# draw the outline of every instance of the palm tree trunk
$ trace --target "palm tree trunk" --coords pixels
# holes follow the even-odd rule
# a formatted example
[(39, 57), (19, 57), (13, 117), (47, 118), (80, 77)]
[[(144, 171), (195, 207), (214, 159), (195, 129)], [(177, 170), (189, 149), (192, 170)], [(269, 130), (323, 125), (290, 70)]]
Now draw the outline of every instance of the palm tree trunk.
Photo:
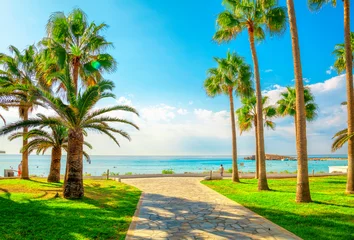
[(235, 182), (240, 182), (239, 178), (237, 162), (237, 150), (236, 131), (235, 116), (234, 105), (233, 94), (233, 90), (230, 86), (229, 88), (229, 92), (230, 110), (231, 119), (232, 133), (232, 181)]
[[(29, 174), (28, 157), (28, 150), (22, 152), (22, 170), (21, 179), (29, 179)], [(23, 130), (23, 146), (24, 146), (28, 144), (28, 140), (24, 137), (28, 132), (28, 127), (24, 127)], [(28, 120), (28, 115), (29, 109), (26, 107), (24, 107), (23, 110), (23, 120), (26, 121)]]
[[(344, 28), (345, 40), (345, 44), (346, 76), (347, 101), (348, 123), (348, 134), (354, 133), (354, 107), (353, 84), (352, 59), (352, 52), (350, 38), (350, 0), (344, 0)], [(354, 139), (352, 138), (348, 140), (348, 165), (347, 178), (346, 193), (350, 194), (354, 194)]]
[[(266, 174), (265, 154), (264, 139), (263, 121), (262, 114), (257, 114), (256, 118), (257, 120), (257, 132), (258, 140), (257, 138), (258, 148), (258, 153), (257, 151), (259, 166), (258, 190), (269, 190)], [(258, 60), (254, 40), (254, 33), (252, 28), (248, 30), (249, 35), (249, 39), (251, 48), (252, 56), (254, 67), (254, 71), (256, 90), (256, 109), (257, 113), (262, 113), (262, 99), (260, 81), (260, 76), (259, 71)]]
[(296, 20), (295, 11), (293, 0), (287, 0), (288, 14), (289, 18), (291, 35), (294, 66), (295, 79), (296, 101), (296, 118), (295, 122), (296, 128), (296, 136), (297, 158), (298, 171), (297, 178), (297, 183), (296, 202), (312, 202), (311, 198), (309, 185), (308, 170), (307, 142), (306, 129), (306, 119), (304, 97), (304, 91), (300, 53)]
[(77, 95), (78, 89), (78, 83), (79, 67), (79, 63), (80, 65), (79, 60), (80, 62), (79, 57), (78, 59), (77, 57), (73, 59), (73, 78), (75, 90), (75, 91)]
[(48, 176), (47, 182), (60, 182), (60, 173), (61, 161), (62, 151), (60, 146), (57, 146), (52, 148), (51, 164), (50, 168), (50, 172)]
[(84, 197), (83, 176), (83, 135), (82, 130), (76, 130), (70, 129), (68, 135), (68, 141), (67, 164), (67, 174), (65, 182), (63, 191), (63, 195), (65, 198), (76, 199)]
[(257, 151), (258, 153), (258, 143), (257, 128), (257, 120), (256, 118), (254, 119), (255, 133), (256, 146), (255, 159), (256, 164), (255, 173), (255, 179), (258, 179), (259, 177), (259, 161)]

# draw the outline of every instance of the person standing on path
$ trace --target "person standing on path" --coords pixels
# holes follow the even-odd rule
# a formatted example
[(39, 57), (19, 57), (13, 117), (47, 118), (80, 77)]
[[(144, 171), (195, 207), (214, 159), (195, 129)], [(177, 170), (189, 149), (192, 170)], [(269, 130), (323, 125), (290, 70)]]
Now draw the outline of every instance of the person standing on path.
[(220, 170), (220, 174), (222, 178), (224, 173), (224, 168), (222, 164), (221, 163), (219, 170)]
[(18, 166), (18, 176), (21, 177), (22, 173), (22, 160)]

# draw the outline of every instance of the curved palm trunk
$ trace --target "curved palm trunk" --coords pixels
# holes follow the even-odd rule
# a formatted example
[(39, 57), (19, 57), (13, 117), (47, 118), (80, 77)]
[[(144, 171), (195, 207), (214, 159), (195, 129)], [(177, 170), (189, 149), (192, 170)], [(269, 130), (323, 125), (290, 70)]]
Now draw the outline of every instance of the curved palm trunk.
[[(22, 170), (21, 179), (29, 179), (29, 175), (28, 160), (28, 155), (29, 155), (27, 150), (22, 152)], [(28, 115), (29, 109), (26, 107), (24, 107), (23, 110), (23, 120), (26, 121), (28, 120)], [(28, 132), (28, 127), (24, 127), (23, 130), (23, 135), (26, 135)], [(28, 144), (28, 140), (26, 140), (23, 136), (23, 146), (27, 145)]]
[(234, 106), (233, 93), (233, 89), (231, 88), (229, 88), (229, 92), (230, 110), (231, 119), (232, 133), (232, 181), (235, 182), (240, 182), (239, 177), (237, 163), (237, 151), (236, 132), (235, 115)]
[(65, 198), (76, 199), (84, 197), (83, 176), (83, 135), (82, 130), (76, 130), (70, 129), (68, 135), (68, 141), (67, 164), (67, 174), (64, 185), (63, 194)]
[(259, 177), (259, 164), (258, 153), (257, 153), (259, 148), (258, 147), (258, 141), (257, 126), (257, 120), (256, 118), (254, 119), (255, 133), (256, 146), (255, 157), (256, 164), (255, 171), (255, 179), (258, 179)]
[(60, 182), (60, 172), (61, 162), (62, 150), (60, 146), (55, 146), (57, 147), (53, 147), (52, 152), (51, 161), (50, 172), (47, 179), (47, 182)]
[(306, 119), (304, 97), (304, 89), (302, 75), (302, 71), (298, 38), (298, 34), (297, 29), (295, 12), (293, 0), (287, 0), (288, 12), (290, 26), (292, 45), (293, 57), (294, 65), (296, 97), (296, 119), (295, 123), (296, 127), (296, 136), (297, 158), (298, 171), (297, 176), (297, 183), (296, 202), (312, 202), (311, 198), (309, 185), (308, 170), (307, 142), (306, 131)]
[[(353, 84), (352, 59), (352, 52), (350, 38), (350, 0), (344, 0), (344, 22), (345, 44), (345, 52), (350, 54), (345, 54), (346, 66), (346, 78), (347, 100), (348, 124), (348, 134), (354, 133), (354, 107)], [(354, 194), (354, 139), (352, 138), (348, 140), (348, 167), (347, 178), (346, 193), (350, 194)]]
[[(269, 190), (266, 174), (265, 154), (264, 139), (263, 121), (262, 114), (257, 114), (256, 118), (257, 120), (257, 133), (258, 153), (257, 151), (259, 167), (258, 190)], [(254, 66), (254, 70), (256, 90), (256, 109), (257, 113), (262, 113), (262, 99), (260, 81), (260, 76), (259, 71), (258, 60), (254, 40), (254, 34), (253, 29), (249, 29), (248, 34), (249, 32), (249, 39), (251, 47), (252, 57)]]

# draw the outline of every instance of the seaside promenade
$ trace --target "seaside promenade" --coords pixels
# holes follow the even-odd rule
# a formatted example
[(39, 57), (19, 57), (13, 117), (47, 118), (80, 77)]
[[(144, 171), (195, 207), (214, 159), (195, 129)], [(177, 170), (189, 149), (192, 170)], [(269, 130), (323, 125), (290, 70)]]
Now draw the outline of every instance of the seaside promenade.
[(242, 206), (219, 194), (199, 182), (203, 179), (199, 177), (179, 178), (156, 178), (122, 179), (123, 182), (134, 186), (144, 191), (127, 235), (127, 240), (150, 239), (260, 239), (300, 239), (295, 235), (262, 217)]

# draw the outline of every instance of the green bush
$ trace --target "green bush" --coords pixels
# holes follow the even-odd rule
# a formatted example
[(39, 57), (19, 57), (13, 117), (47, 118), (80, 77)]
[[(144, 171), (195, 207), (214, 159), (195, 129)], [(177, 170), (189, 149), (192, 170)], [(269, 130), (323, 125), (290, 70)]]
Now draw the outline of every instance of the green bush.
[(133, 173), (131, 172), (127, 172), (123, 175), (133, 175)]
[(230, 168), (225, 171), (228, 173), (232, 173), (232, 168)]
[(174, 171), (172, 169), (168, 169), (166, 170), (162, 170), (162, 174), (174, 174)]

